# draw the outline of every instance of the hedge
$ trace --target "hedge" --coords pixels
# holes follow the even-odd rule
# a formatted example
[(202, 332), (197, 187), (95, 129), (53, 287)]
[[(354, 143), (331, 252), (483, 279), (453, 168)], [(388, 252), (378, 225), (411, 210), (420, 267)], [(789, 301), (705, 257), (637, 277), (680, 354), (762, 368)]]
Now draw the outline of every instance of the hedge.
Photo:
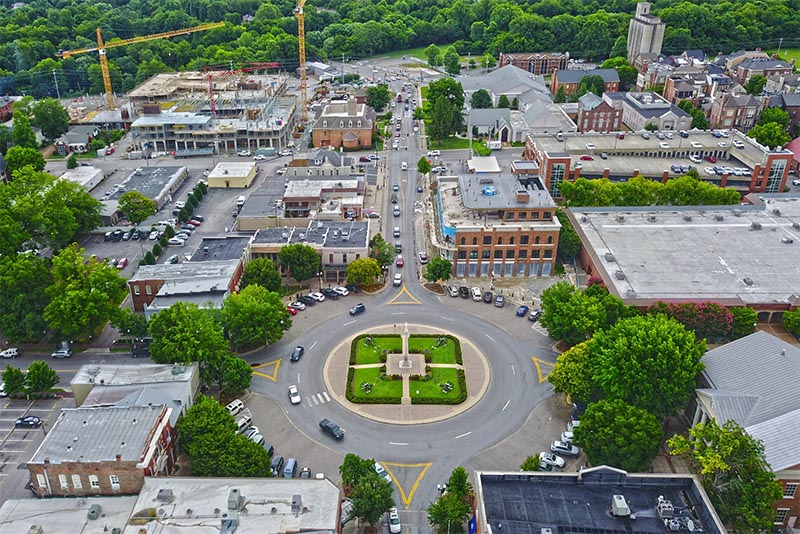
[(384, 398), (378, 397), (356, 397), (352, 392), (355, 369), (351, 366), (348, 370), (346, 389), (346, 397), (348, 401), (361, 404), (401, 404), (401, 397)]

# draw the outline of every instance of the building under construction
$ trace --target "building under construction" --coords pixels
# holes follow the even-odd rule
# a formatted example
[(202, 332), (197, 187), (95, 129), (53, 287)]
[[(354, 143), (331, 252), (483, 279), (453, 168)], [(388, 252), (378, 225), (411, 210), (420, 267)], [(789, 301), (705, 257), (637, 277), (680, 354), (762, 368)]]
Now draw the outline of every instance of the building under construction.
[(285, 74), (265, 75), (235, 71), (159, 73), (129, 93), (130, 101), (138, 117), (130, 127), (135, 144), (146, 151), (174, 152), (177, 157), (185, 156), (227, 153), (247, 150), (272, 149), (279, 150), (290, 146), (298, 112), (297, 98), (286, 94), (287, 78)]

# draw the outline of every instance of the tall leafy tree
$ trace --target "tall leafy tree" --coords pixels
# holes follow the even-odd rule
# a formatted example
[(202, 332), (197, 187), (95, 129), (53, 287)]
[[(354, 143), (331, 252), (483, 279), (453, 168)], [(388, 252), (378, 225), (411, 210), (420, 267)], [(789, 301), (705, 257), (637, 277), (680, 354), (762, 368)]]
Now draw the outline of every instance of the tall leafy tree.
[(249, 347), (274, 343), (282, 338), (284, 332), (291, 327), (290, 314), (277, 293), (269, 291), (258, 285), (254, 284), (248, 286), (238, 293), (232, 294), (224, 300), (220, 316), (223, 324), (231, 341), (235, 347)]
[(69, 115), (66, 109), (61, 105), (59, 101), (53, 98), (46, 98), (36, 102), (32, 108), (33, 117), (32, 124), (41, 129), (44, 137), (51, 140), (56, 139), (66, 132), (69, 127)]
[(732, 419), (720, 427), (713, 419), (705, 424), (700, 424), (688, 431), (691, 439), (677, 434), (668, 441), (670, 453), (690, 460), (722, 521), (738, 532), (759, 532), (771, 529), (775, 518), (774, 503), (782, 497), (782, 488), (766, 460), (763, 443), (751, 436)]
[(472, 510), (468, 502), (455, 493), (447, 492), (428, 506), (427, 511), (428, 520), (432, 526), (436, 527), (437, 531), (442, 534), (449, 532), (453, 534), (463, 533), (465, 530), (465, 525), (469, 518), (472, 514)]
[(542, 294), (542, 306), (543, 312), (540, 322), (548, 331), (550, 336), (572, 345), (585, 341), (591, 337), (593, 333), (606, 323), (606, 315), (604, 305), (597, 300), (589, 297), (566, 281), (562, 281), (544, 290)]
[(583, 77), (578, 87), (577, 97), (583, 96), (585, 93), (591, 92), (601, 97), (605, 90), (605, 83), (600, 75), (589, 75)]
[(652, 414), (618, 399), (604, 399), (589, 405), (581, 419), (581, 424), (574, 430), (576, 444), (584, 449), (592, 465), (607, 465), (623, 469), (629, 472), (647, 472), (658, 451), (663, 434), (661, 426), (657, 418)]
[(430, 282), (435, 282), (440, 280), (445, 281), (450, 280), (452, 273), (452, 261), (436, 256), (431, 259), (426, 268), (423, 274), (423, 277)]
[(22, 170), (24, 167), (29, 166), (35, 171), (43, 171), (45, 167), (45, 161), (43, 156), (40, 151), (34, 148), (30, 148), (17, 145), (8, 149), (6, 156), (7, 169), (10, 176), (14, 178), (18, 171)]
[(552, 384), (555, 392), (565, 394), (573, 401), (589, 401), (596, 392), (593, 381), (593, 370), (591, 364), (591, 357), (587, 342), (583, 342), (572, 347), (558, 356), (556, 364), (546, 379)]
[(384, 267), (389, 265), (394, 261), (395, 255), (395, 251), (394, 247), (387, 243), (381, 234), (377, 233), (369, 242), (370, 251), (369, 256), (378, 262), (379, 266)]
[(708, 123), (703, 111), (699, 109), (689, 100), (680, 100), (677, 105), (678, 107), (692, 116), (692, 123), (690, 127), (700, 129), (708, 129)]
[(346, 280), (348, 284), (354, 284), (358, 286), (368, 286), (374, 284), (379, 277), (381, 276), (382, 272), (377, 260), (373, 258), (359, 258), (349, 263), (346, 270), (347, 274)]
[(17, 254), (0, 258), (0, 328), (7, 339), (13, 342), (20, 341), (31, 341), (39, 339), (47, 328), (43, 316), (44, 310), (49, 301), (46, 291), (51, 282), (51, 271), (46, 261), (33, 254)]
[(365, 459), (353, 453), (349, 453), (345, 455), (342, 463), (339, 467), (339, 471), (342, 478), (342, 482), (345, 487), (353, 487), (359, 480), (371, 476), (374, 472), (374, 459)]
[(425, 156), (422, 156), (417, 163), (417, 169), (419, 173), (424, 175), (429, 173), (431, 169), (431, 165)]
[(440, 141), (463, 130), (464, 126), (462, 111), (464, 104), (464, 96), (463, 89), (460, 83), (449, 77), (444, 77), (429, 84), (428, 97), (430, 104), (430, 124), (428, 130), (434, 140)]
[(391, 484), (379, 476), (373, 471), (371, 474), (361, 478), (354, 484), (350, 496), (353, 505), (351, 516), (356, 517), (362, 521), (373, 525), (395, 505), (392, 495), (393, 489)]
[(72, 339), (88, 338), (93, 335), (118, 312), (118, 307), (127, 293), (125, 280), (119, 275), (118, 270), (105, 263), (95, 262), (84, 263), (83, 258), (84, 250), (74, 244), (60, 251), (53, 259), (52, 279), (54, 283), (44, 291), (50, 299), (44, 310), (44, 318), (49, 327)]
[(562, 208), (556, 209), (556, 216), (562, 225), (558, 243), (557, 258), (557, 262), (562, 264), (571, 262), (580, 253), (581, 242), (579, 237), (575, 231), (566, 213)]
[(704, 368), (700, 360), (705, 351), (705, 342), (696, 340), (694, 334), (678, 322), (663, 315), (634, 317), (622, 319), (606, 330), (596, 332), (589, 346), (593, 370), (593, 382), (597, 384), (607, 398), (621, 399), (634, 406), (644, 409), (660, 418), (676, 413), (688, 402), (698, 374)]
[(188, 452), (188, 447), (197, 439), (205, 433), (219, 434), (234, 433), (237, 427), (234, 419), (218, 401), (212, 397), (199, 394), (192, 406), (188, 408), (184, 416), (180, 418), (177, 425), (179, 433), (179, 446), (183, 453)]
[(759, 144), (772, 149), (778, 149), (782, 147), (791, 140), (790, 136), (780, 124), (775, 122), (771, 122), (763, 124), (757, 124), (746, 134), (750, 137), (756, 140)]
[(245, 265), (244, 271), (242, 277), (242, 289), (253, 284), (259, 285), (269, 291), (279, 292), (281, 287), (281, 275), (276, 265), (269, 258), (255, 258)]
[(457, 75), (461, 70), (460, 58), (458, 53), (454, 46), (450, 46), (445, 51), (443, 60), (445, 69), (448, 74), (453, 75)]
[(427, 59), (428, 64), (433, 67), (438, 66), (442, 64), (442, 55), (440, 50), (438, 46), (434, 44), (431, 44), (426, 47), (424, 52)]
[(747, 93), (755, 96), (761, 94), (762, 91), (767, 81), (765, 77), (761, 75), (754, 75), (744, 84), (744, 88), (747, 92)]
[(509, 109), (511, 105), (509, 100), (507, 96), (504, 94), (499, 97), (497, 107), (501, 109)]
[(249, 363), (235, 355), (230, 355), (225, 357), (222, 363), (220, 382), (220, 389), (225, 395), (232, 396), (245, 392), (250, 387), (253, 369)]
[(15, 396), (20, 395), (26, 392), (27, 382), (27, 376), (23, 371), (8, 364), (2, 374), (3, 388), (4, 393), (9, 396)]
[(376, 110), (383, 110), (391, 99), (391, 94), (388, 85), (383, 84), (367, 87), (366, 94), (366, 104)]
[(784, 129), (788, 129), (790, 121), (789, 113), (786, 111), (777, 107), (768, 107), (763, 110), (759, 119), (758, 124), (777, 123)]
[(26, 380), (27, 384), (27, 390), (30, 395), (38, 396), (46, 393), (56, 385), (60, 380), (58, 373), (45, 362), (40, 360), (36, 360), (31, 363), (28, 369)]
[(489, 93), (486, 89), (479, 89), (473, 93), (470, 100), (470, 104), (472, 108), (477, 109), (484, 109), (492, 107), (492, 101), (491, 97)]
[(123, 194), (118, 200), (119, 209), (126, 217), (130, 223), (137, 225), (145, 220), (156, 212), (156, 203), (150, 198), (135, 190), (131, 190)]
[(136, 312), (129, 308), (121, 308), (119, 311), (111, 320), (112, 325), (119, 331), (120, 335), (130, 339), (140, 339), (146, 336), (148, 331), (148, 323), (144, 316)]
[(10, 146), (13, 144), (12, 130), (4, 125), (0, 125), (0, 154), (5, 154)]
[(301, 243), (296, 243), (283, 247), (278, 254), (279, 261), (282, 267), (288, 271), (293, 279), (299, 282), (303, 282), (316, 277), (320, 267), (320, 255), (311, 247)]
[(749, 307), (745, 306), (728, 308), (732, 318), (730, 335), (732, 339), (737, 339), (753, 333), (758, 322), (758, 316), (756, 311)]
[(38, 144), (35, 134), (32, 129), (30, 121), (26, 113), (22, 111), (14, 111), (12, 115), (13, 122), (12, 137), (14, 145), (23, 148), (27, 148), (38, 149)]

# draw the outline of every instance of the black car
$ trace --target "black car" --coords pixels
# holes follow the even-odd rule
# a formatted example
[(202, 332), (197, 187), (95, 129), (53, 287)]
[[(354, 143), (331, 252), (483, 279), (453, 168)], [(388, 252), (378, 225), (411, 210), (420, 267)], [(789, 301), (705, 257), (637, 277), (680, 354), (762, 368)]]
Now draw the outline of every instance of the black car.
[(483, 293), (483, 302), (486, 303), (491, 304), (493, 299), (493, 295), (491, 291), (487, 291)]
[(17, 419), (15, 423), (15, 428), (37, 428), (41, 426), (41, 418), (34, 416), (25, 416), (25, 417)]
[(462, 298), (466, 299), (470, 298), (470, 291), (468, 287), (464, 286), (460, 286), (459, 289), (459, 296)]
[(345, 431), (335, 423), (325, 418), (320, 421), (319, 425), (322, 430), (338, 440), (342, 439), (344, 437)]
[(321, 293), (327, 298), (329, 298), (333, 300), (337, 300), (341, 296), (331, 288), (322, 288)]
[(344, 287), (350, 292), (353, 293), (360, 293), (360, 289), (358, 286), (351, 284), (349, 284)]
[(284, 459), (281, 455), (273, 456), (271, 463), (271, 469), (273, 477), (277, 477), (282, 471), (284, 463)]
[(119, 242), (122, 238), (124, 234), (123, 230), (119, 229), (117, 229), (112, 232), (110, 240), (115, 242)]
[(295, 347), (290, 356), (290, 361), (295, 362), (299, 361), (299, 360), (303, 355), (305, 350), (304, 347), (298, 345), (298, 346)]
[(297, 299), (297, 300), (307, 306), (314, 306), (316, 302), (311, 298), (307, 296), (302, 296)]
[(366, 311), (365, 305), (363, 303), (359, 303), (351, 308), (349, 311), (349, 315), (354, 316), (360, 314)]

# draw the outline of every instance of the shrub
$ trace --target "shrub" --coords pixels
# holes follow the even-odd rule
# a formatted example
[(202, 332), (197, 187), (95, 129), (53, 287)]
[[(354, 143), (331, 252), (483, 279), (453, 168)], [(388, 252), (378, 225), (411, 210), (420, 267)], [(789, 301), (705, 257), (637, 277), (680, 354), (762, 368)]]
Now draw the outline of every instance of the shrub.
[(161, 254), (163, 250), (161, 246), (157, 243), (153, 246), (153, 247), (152, 251), (154, 256), (157, 257)]
[(143, 259), (146, 265), (152, 265), (156, 263), (156, 261), (155, 257), (152, 252), (153, 251), (148, 251), (145, 255)]
[(162, 249), (166, 247), (168, 244), (168, 239), (165, 232), (165, 234), (159, 239), (158, 243), (162, 248)]
[(168, 239), (174, 237), (175, 233), (174, 229), (171, 225), (167, 225), (165, 229), (164, 234)]

